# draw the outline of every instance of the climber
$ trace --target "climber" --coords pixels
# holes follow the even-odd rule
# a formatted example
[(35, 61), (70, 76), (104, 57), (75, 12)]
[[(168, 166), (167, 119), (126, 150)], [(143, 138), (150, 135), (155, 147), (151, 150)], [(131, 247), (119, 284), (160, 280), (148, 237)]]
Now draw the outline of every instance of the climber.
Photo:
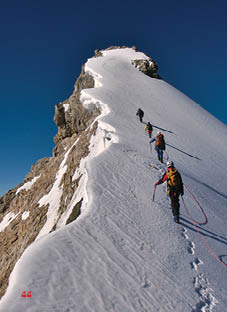
[(156, 138), (153, 138), (150, 142), (150, 144), (155, 141), (155, 149), (157, 152), (158, 159), (162, 164), (163, 162), (163, 152), (165, 149), (165, 143), (164, 136), (161, 132), (157, 132)]
[(143, 121), (144, 113), (142, 109), (140, 107), (137, 111), (136, 116), (140, 116), (139, 117), (141, 124)]
[(176, 168), (175, 169), (174, 164), (172, 161), (168, 161), (167, 164), (167, 169), (166, 171), (160, 180), (154, 184), (155, 187), (160, 184), (165, 183), (163, 182), (167, 181), (167, 192), (170, 198), (171, 202), (172, 213), (174, 217), (174, 221), (178, 223), (179, 223), (179, 208), (180, 210), (179, 198), (180, 194), (182, 197), (184, 194), (184, 189), (182, 179), (180, 174)]
[(145, 134), (146, 132), (151, 140), (153, 128), (151, 123), (149, 122), (148, 121), (145, 127)]

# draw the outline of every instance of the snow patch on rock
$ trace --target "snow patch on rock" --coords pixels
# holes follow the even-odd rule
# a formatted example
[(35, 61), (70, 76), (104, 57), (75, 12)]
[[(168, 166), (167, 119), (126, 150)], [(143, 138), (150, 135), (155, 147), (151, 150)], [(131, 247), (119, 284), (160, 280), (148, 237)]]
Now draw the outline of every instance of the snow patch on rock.
[(26, 182), (24, 185), (17, 189), (16, 195), (17, 194), (22, 190), (26, 190), (27, 192), (38, 179), (40, 176), (40, 175), (36, 177), (35, 177), (30, 181)]
[(16, 218), (19, 213), (15, 214), (12, 212), (8, 212), (10, 213), (6, 214), (0, 224), (0, 232), (4, 231), (5, 228)]

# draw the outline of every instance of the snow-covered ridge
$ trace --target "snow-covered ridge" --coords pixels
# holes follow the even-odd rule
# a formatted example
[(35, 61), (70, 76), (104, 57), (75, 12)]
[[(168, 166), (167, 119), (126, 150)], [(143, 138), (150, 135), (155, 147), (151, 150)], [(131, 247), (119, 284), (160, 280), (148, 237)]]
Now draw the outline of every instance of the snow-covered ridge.
[[(89, 150), (89, 155), (81, 160), (79, 168), (76, 169), (72, 178), (72, 182), (81, 177), (78, 187), (71, 200), (66, 210), (58, 221), (56, 227), (58, 229), (65, 225), (67, 220), (72, 212), (73, 207), (83, 199), (83, 203), (81, 209), (82, 214), (86, 211), (86, 207), (88, 203), (88, 197), (86, 187), (88, 179), (86, 167), (90, 160), (96, 157), (106, 149), (113, 143), (118, 143), (118, 138), (115, 134), (115, 129), (110, 125), (102, 121), (101, 119), (110, 112), (108, 105), (103, 103), (97, 99), (87, 94), (86, 90), (82, 90), (80, 99), (82, 104), (87, 108), (90, 109), (97, 106), (102, 113), (93, 122), (89, 128), (92, 128), (94, 123), (98, 122), (98, 125), (96, 135), (91, 138)], [(79, 139), (77, 139), (73, 145), (68, 149), (57, 173), (55, 182), (49, 193), (41, 198), (39, 202), (40, 207), (43, 206), (49, 205), (47, 213), (47, 220), (45, 224), (37, 237), (37, 239), (49, 233), (55, 224), (58, 218), (58, 210), (62, 194), (62, 187), (61, 185), (62, 179), (67, 169), (66, 163), (68, 156), (72, 149), (77, 143)], [(88, 71), (93, 77), (95, 82), (95, 88), (103, 87), (101, 82), (102, 76), (86, 68), (84, 72)], [(68, 108), (68, 104), (64, 104), (65, 109)]]
[[(80, 166), (75, 170), (72, 180), (82, 177), (65, 214), (58, 223), (59, 230), (39, 239), (28, 248), (17, 264), (11, 276), (8, 290), (0, 305), (0, 309), (14, 312), (27, 311), (75, 311), (79, 312), (134, 311), (192, 312), (207, 311), (223, 312), (227, 304), (226, 291), (227, 272), (222, 264), (218, 262), (195, 229), (181, 202), (181, 224), (177, 225), (173, 223), (165, 186), (159, 186), (156, 192), (155, 202), (152, 202), (153, 185), (160, 177), (160, 170), (165, 170), (165, 165), (159, 163), (154, 149), (150, 150), (149, 141), (144, 132), (144, 124), (139, 123), (135, 116), (138, 106), (145, 111), (144, 121), (151, 121), (154, 127), (154, 133), (161, 130), (165, 136), (169, 159), (173, 160), (181, 173), (184, 181), (202, 207), (207, 217), (206, 224), (196, 225), (202, 236), (222, 260), (226, 260), (226, 228), (227, 216), (225, 210), (227, 197), (226, 190), (226, 176), (223, 171), (226, 160), (227, 148), (223, 143), (227, 137), (226, 127), (183, 94), (163, 81), (149, 78), (132, 66), (131, 61), (146, 56), (131, 49), (118, 49), (103, 52), (103, 57), (89, 59), (85, 67), (98, 83), (96, 88), (83, 90), (81, 100), (85, 106), (99, 105), (102, 114), (97, 118), (98, 126), (96, 133), (90, 141), (89, 155), (81, 160)], [(83, 196), (82, 215), (68, 226), (63, 226), (71, 209)], [(194, 220), (201, 221), (201, 212), (186, 189), (184, 199)], [(22, 286), (33, 293), (32, 300), (19, 298)], [(63, 160), (60, 171), (65, 168)]]

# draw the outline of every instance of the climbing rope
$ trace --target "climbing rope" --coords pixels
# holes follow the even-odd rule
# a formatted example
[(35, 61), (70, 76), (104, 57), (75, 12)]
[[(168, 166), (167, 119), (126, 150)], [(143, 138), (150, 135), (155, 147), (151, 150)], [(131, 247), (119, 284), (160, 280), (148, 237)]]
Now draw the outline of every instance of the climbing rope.
[[(205, 225), (207, 222), (207, 217), (204, 211), (198, 202), (195, 197), (186, 185), (184, 183), (184, 186), (194, 201), (199, 208), (203, 216), (203, 220), (202, 222), (198, 222), (194, 220), (193, 221), (198, 224), (201, 225)], [(189, 213), (188, 209), (185, 204), (186, 203), (184, 203), (186, 211)], [(191, 218), (193, 219), (192, 216)]]
[(227, 264), (225, 264), (215, 252), (210, 246), (204, 237), (199, 230), (196, 225), (196, 223), (193, 219), (186, 205), (185, 206), (185, 202), (182, 196), (181, 196), (184, 206), (189, 217), (196, 231), (199, 235), (203, 242), (207, 247), (210, 252), (216, 259), (219, 263), (223, 264), (226, 269), (227, 269)]

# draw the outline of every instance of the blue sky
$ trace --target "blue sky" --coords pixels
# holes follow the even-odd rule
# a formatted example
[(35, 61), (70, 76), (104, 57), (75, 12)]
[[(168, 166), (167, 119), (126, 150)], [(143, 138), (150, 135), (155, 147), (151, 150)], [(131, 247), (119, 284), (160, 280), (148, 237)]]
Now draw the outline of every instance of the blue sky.
[(140, 51), (144, 52), (155, 60), (159, 67), (159, 73), (165, 80), (189, 96), (223, 122), (227, 124), (226, 85), (227, 61), (227, 43), (226, 39), (227, 27), (226, 11), (227, 7), (226, 1), (173, 1), (117, 1), (60, 1), (42, 0), (38, 1), (12, 0), (0, 5), (0, 38), (1, 42), (0, 57), (1, 65), (0, 76), (1, 90), (0, 94), (1, 110), (1, 145), (0, 162), (1, 166), (0, 195), (14, 187), (22, 181), (32, 165), (40, 158), (51, 156), (54, 145), (53, 138), (58, 130), (53, 121), (55, 104), (68, 98), (72, 93), (74, 84), (81, 70), (81, 66), (88, 58), (93, 56), (95, 49), (102, 49), (112, 45), (136, 46)]

